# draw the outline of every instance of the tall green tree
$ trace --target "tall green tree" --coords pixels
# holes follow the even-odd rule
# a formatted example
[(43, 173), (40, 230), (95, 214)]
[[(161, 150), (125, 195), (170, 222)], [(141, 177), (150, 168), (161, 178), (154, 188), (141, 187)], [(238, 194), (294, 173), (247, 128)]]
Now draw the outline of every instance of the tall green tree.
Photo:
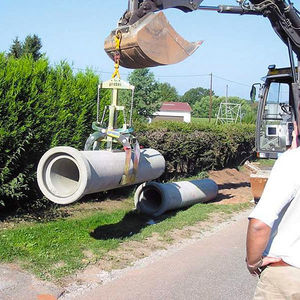
[[(210, 97), (208, 96), (204, 96), (206, 97), (202, 97), (201, 100), (192, 105), (193, 112), (193, 116), (196, 117), (203, 118), (207, 118), (209, 117), (210, 103)], [(215, 96), (213, 96), (212, 99), (212, 113), (211, 117), (214, 118), (215, 118), (218, 112), (219, 107), (221, 102), (221, 99)]]
[(177, 91), (175, 87), (172, 86), (168, 83), (159, 83), (158, 86), (159, 92), (159, 96), (161, 100), (161, 102), (177, 102), (180, 100), (180, 96), (179, 96)]
[(161, 104), (161, 101), (159, 95), (159, 83), (155, 79), (154, 74), (148, 69), (137, 69), (132, 72), (129, 76), (129, 83), (135, 86), (134, 109), (136, 115), (141, 116), (145, 118), (151, 116), (154, 112), (158, 110)]
[(11, 46), (9, 50), (8, 55), (9, 57), (20, 58), (24, 55), (31, 55), (35, 61), (36, 61), (41, 58), (42, 54), (41, 52), (42, 44), (41, 39), (35, 34), (33, 35), (27, 35), (24, 42), (22, 42), (16, 37)]
[(23, 46), (23, 54), (26, 55), (32, 55), (32, 56), (35, 61), (39, 59), (42, 55), (42, 54), (40, 51), (42, 47), (41, 39), (36, 35), (34, 34), (35, 35), (30, 35), (26, 36)]
[(19, 41), (18, 37), (16, 37), (13, 41), (13, 42), (9, 50), (8, 56), (11, 56), (15, 58), (20, 58), (22, 56), (23, 52), (23, 46), (22, 42)]
[[(196, 87), (198, 88), (193, 88), (189, 90), (181, 97), (181, 101), (184, 102), (188, 102), (191, 106), (195, 104), (196, 102), (201, 101), (202, 98), (210, 95), (210, 91), (211, 90), (200, 87)], [(214, 93), (212, 90), (212, 95), (214, 95)]]

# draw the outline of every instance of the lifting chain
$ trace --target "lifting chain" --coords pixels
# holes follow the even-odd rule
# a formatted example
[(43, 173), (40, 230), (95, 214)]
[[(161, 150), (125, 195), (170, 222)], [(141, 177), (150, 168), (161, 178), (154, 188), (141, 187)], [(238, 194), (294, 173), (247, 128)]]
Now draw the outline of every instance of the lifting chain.
[(114, 38), (115, 44), (115, 48), (116, 50), (114, 56), (114, 68), (115, 68), (114, 72), (112, 76), (112, 78), (118, 77), (120, 80), (120, 75), (119, 71), (120, 61), (121, 54), (120, 51), (120, 47), (122, 36), (121, 31), (117, 30)]

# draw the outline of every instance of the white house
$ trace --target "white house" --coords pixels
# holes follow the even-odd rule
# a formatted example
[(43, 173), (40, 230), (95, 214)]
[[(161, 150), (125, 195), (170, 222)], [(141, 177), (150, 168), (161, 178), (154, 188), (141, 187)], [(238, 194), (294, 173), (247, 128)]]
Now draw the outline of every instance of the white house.
[(185, 102), (164, 102), (161, 106), (160, 110), (154, 113), (151, 121), (162, 120), (182, 121), (183, 122), (190, 123), (191, 121), (191, 114), (192, 110), (189, 104)]

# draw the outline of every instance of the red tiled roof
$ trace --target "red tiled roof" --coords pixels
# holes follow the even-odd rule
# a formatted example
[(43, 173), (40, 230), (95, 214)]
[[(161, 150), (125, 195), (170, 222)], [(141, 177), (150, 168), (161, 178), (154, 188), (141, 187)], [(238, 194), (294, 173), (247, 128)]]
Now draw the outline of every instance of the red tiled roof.
[(161, 106), (160, 111), (178, 111), (191, 112), (192, 110), (189, 104), (185, 102), (164, 102)]

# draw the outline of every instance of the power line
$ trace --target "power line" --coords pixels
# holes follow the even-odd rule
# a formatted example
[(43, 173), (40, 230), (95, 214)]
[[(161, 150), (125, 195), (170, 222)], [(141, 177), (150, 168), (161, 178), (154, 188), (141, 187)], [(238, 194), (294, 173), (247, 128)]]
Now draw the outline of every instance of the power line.
[(195, 74), (193, 75), (158, 75), (155, 77), (160, 78), (174, 78), (179, 77), (177, 78), (190, 77), (197, 77), (210, 76), (210, 74)]
[[(156, 78), (178, 78), (205, 77), (210, 77), (211, 75), (211, 73), (207, 74), (193, 74), (169, 75), (155, 75)], [(239, 85), (245, 86), (246, 87), (250, 87), (250, 85), (232, 80), (213, 74), (212, 75), (212, 76), (218, 79), (233, 83)], [(98, 69), (92, 69), (91, 67), (91, 70), (97, 73), (102, 74), (112, 74), (112, 72), (100, 70)], [(81, 68), (73, 67), (74, 70), (86, 71), (88, 68)], [(131, 74), (129, 73), (121, 73), (121, 75), (125, 76), (129, 76)]]
[[(211, 75), (211, 73), (207, 74), (202, 74), (184, 75), (169, 75), (155, 76), (158, 78), (174, 78), (179, 77), (177, 78), (190, 77), (201, 77), (205, 76), (210, 77)], [(242, 83), (228, 79), (212, 74), (213, 77), (229, 82), (244, 86), (249, 87), (251, 87), (250, 86), (244, 83)]]
[(251, 87), (249, 85), (242, 83), (227, 79), (216, 75), (213, 75), (213, 77), (223, 80), (229, 82), (244, 86), (249, 87)]
[[(88, 68), (89, 67), (85, 68), (72, 67), (73, 70), (86, 71), (88, 69), (89, 69), (96, 73), (101, 74), (111, 74), (114, 72), (110, 71), (111, 72), (107, 71), (103, 71), (98, 69)], [(120, 73), (122, 75), (127, 76), (131, 73)]]

